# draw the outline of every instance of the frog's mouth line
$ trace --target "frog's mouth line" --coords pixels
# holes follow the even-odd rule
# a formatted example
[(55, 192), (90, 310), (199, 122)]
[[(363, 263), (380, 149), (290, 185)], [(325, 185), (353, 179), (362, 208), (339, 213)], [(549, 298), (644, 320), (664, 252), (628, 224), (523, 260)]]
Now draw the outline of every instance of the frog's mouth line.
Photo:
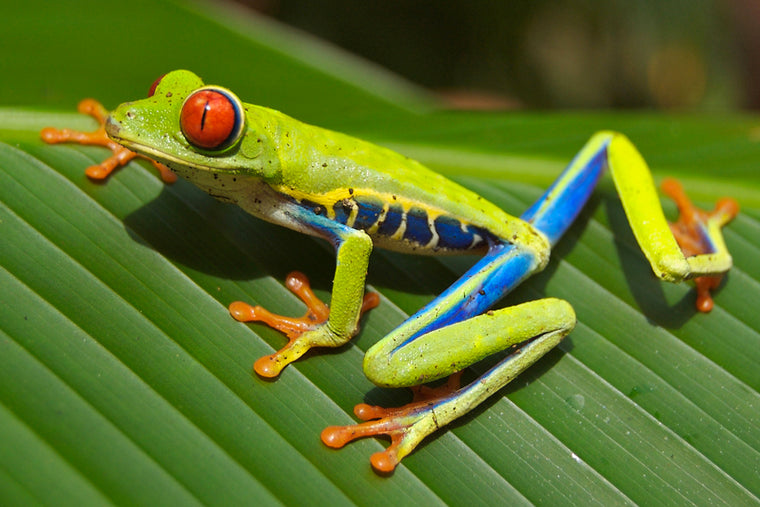
[[(152, 147), (124, 137), (120, 135), (121, 129), (118, 123), (112, 120), (110, 115), (105, 124), (105, 129), (109, 138), (130, 150), (149, 158), (165, 164), (171, 168), (172, 164), (185, 166), (204, 171), (218, 170), (218, 168), (213, 168), (208, 165), (201, 164), (172, 155)], [(230, 173), (235, 170), (229, 170)]]

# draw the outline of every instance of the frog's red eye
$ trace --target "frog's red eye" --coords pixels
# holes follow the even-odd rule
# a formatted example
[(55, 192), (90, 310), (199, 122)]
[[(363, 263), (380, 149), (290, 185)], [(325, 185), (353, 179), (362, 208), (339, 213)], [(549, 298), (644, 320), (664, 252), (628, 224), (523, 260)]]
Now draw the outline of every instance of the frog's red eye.
[(225, 149), (233, 145), (241, 136), (243, 129), (244, 119), (242, 104), (232, 93), (225, 89), (217, 87), (204, 87), (192, 93), (185, 101), (181, 109), (180, 126), (185, 137), (192, 145), (205, 150), (217, 151)]
[(163, 74), (158, 78), (154, 81), (149, 90), (148, 97), (152, 97), (155, 93), (155, 90), (166, 74)]

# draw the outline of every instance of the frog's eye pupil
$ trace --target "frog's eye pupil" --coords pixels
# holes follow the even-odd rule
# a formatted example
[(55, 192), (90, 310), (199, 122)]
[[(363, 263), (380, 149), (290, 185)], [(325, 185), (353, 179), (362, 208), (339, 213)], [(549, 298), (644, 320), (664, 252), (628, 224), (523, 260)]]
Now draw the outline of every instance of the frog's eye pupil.
[(216, 151), (227, 148), (240, 138), (242, 132), (243, 120), (242, 107), (237, 99), (225, 90), (212, 87), (207, 87), (196, 91), (187, 98), (182, 107), (180, 118), (180, 126), (185, 137), (191, 144), (200, 149)]
[(164, 77), (165, 73), (158, 78), (154, 81), (149, 90), (148, 97), (152, 97), (155, 93), (155, 91), (158, 86)]

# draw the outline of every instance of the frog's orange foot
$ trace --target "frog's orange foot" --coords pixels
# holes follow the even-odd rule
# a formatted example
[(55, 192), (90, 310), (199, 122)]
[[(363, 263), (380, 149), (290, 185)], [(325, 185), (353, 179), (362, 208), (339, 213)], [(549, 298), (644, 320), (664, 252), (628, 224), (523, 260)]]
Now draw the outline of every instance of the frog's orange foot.
[(324, 444), (332, 448), (339, 448), (356, 439), (372, 436), (385, 435), (391, 437), (391, 445), (385, 450), (373, 454), (370, 459), (371, 464), (377, 472), (388, 473), (393, 471), (403, 457), (411, 453), (424, 438), (440, 427), (434, 410), (444, 402), (452, 399), (460, 388), (461, 371), (452, 375), (445, 385), (435, 388), (420, 386), (412, 388), (414, 398), (412, 402), (401, 407), (389, 408), (360, 404), (354, 408), (355, 415), (360, 419), (368, 422), (344, 426), (331, 426), (324, 429), (320, 435)]
[[(733, 199), (725, 198), (718, 201), (714, 209), (708, 212), (694, 206), (686, 195), (680, 183), (673, 179), (665, 179), (662, 184), (662, 190), (674, 200), (679, 210), (679, 217), (677, 221), (671, 224), (671, 229), (681, 249), (686, 257), (715, 252), (708, 232), (712, 224), (721, 227), (727, 224), (738, 214), (739, 208), (738, 203)], [(721, 283), (722, 275), (716, 276), (705, 276), (694, 278), (697, 290), (697, 309), (702, 312), (710, 312), (714, 305), (710, 291), (716, 289)]]
[(99, 124), (98, 129), (92, 132), (83, 132), (70, 129), (57, 129), (48, 127), (41, 130), (40, 135), (43, 141), (50, 144), (65, 143), (72, 143), (101, 146), (108, 148), (114, 154), (99, 164), (92, 165), (85, 170), (85, 175), (94, 180), (102, 180), (106, 178), (116, 169), (123, 166), (136, 157), (142, 158), (149, 161), (159, 172), (163, 181), (168, 184), (176, 181), (177, 177), (168, 167), (147, 157), (138, 154), (120, 145), (108, 137), (105, 130), (105, 122), (108, 114), (105, 108), (98, 102), (93, 99), (85, 99), (78, 104), (78, 111), (94, 118)]
[[(229, 311), (233, 318), (241, 322), (261, 322), (285, 334), (289, 340), (283, 348), (274, 354), (262, 357), (254, 363), (254, 369), (260, 376), (269, 378), (277, 376), (285, 366), (302, 356), (308, 349), (317, 344), (303, 335), (309, 331), (313, 331), (326, 322), (329, 316), (329, 307), (314, 293), (306, 276), (299, 272), (292, 272), (286, 277), (285, 286), (306, 304), (308, 310), (303, 317), (296, 318), (277, 315), (273, 314), (260, 306), (253, 306), (240, 301), (230, 304)], [(364, 297), (361, 310), (361, 314), (379, 305), (379, 296), (374, 293), (367, 293)]]

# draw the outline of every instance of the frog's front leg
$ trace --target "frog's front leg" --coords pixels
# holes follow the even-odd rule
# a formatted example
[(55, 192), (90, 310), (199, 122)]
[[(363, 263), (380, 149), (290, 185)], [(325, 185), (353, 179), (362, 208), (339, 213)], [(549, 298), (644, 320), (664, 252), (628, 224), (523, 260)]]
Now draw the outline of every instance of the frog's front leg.
[(305, 231), (329, 240), (336, 248), (336, 268), (333, 284), (330, 307), (323, 303), (311, 290), (305, 276), (299, 273), (291, 273), (285, 283), (307, 306), (307, 314), (300, 318), (290, 318), (272, 314), (260, 307), (241, 302), (234, 302), (229, 307), (230, 314), (237, 320), (243, 322), (262, 322), (286, 334), (289, 339), (288, 344), (274, 354), (260, 358), (254, 365), (255, 372), (264, 377), (276, 377), (286, 365), (296, 360), (313, 347), (337, 347), (346, 343), (357, 333), (360, 316), (364, 312), (378, 305), (379, 299), (375, 293), (364, 295), (364, 286), (369, 259), (373, 243), (365, 232), (351, 228), (322, 216), (315, 215), (295, 206), (287, 212)]
[(102, 146), (112, 151), (112, 155), (100, 163), (92, 165), (85, 170), (85, 174), (92, 180), (100, 181), (106, 179), (114, 170), (127, 164), (135, 158), (142, 158), (149, 161), (156, 169), (165, 183), (174, 183), (178, 177), (166, 166), (150, 158), (125, 148), (108, 137), (105, 130), (105, 123), (108, 113), (101, 103), (93, 99), (84, 99), (78, 105), (78, 112), (90, 116), (98, 122), (98, 128), (92, 132), (85, 132), (69, 129), (59, 129), (48, 127), (41, 130), (40, 135), (41, 139), (48, 144), (69, 143)]

